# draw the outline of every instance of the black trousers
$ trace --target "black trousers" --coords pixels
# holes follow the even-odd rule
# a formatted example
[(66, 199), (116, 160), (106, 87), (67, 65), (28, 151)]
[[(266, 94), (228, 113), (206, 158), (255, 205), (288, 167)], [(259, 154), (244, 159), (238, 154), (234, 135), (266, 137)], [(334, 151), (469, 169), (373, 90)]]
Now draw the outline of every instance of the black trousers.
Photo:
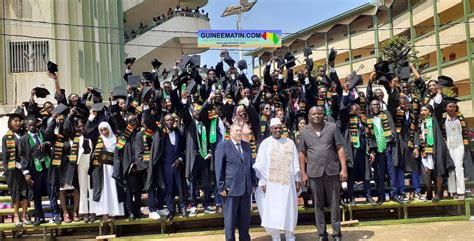
[(339, 175), (329, 176), (324, 172), (323, 176), (315, 178), (310, 178), (310, 182), (311, 188), (313, 192), (313, 198), (315, 205), (315, 212), (316, 226), (318, 230), (318, 235), (321, 237), (327, 237), (325, 218), (324, 211), (325, 203), (329, 204), (331, 211), (331, 223), (333, 230), (332, 236), (342, 236), (341, 229), (340, 218), (340, 196), (341, 192), (340, 188), (341, 186), (340, 179)]
[(135, 172), (133, 171), (129, 173), (129, 174), (126, 178), (126, 207), (129, 213), (131, 213), (136, 216), (140, 216), (141, 198), (141, 192), (143, 188), (143, 172)]
[(225, 236), (227, 241), (235, 241), (235, 227), (237, 226), (239, 233), (239, 241), (251, 241), (250, 237), (249, 230), (251, 218), (251, 194), (246, 194), (236, 197), (229, 197), (223, 198), (224, 204), (224, 216)]

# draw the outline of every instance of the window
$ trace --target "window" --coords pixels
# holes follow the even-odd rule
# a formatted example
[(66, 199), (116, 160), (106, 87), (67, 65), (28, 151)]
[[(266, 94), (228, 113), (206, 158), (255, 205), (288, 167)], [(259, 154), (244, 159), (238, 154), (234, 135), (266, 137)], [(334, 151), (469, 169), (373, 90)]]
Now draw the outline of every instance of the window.
[(357, 55), (353, 56), (353, 58), (354, 60), (359, 59), (363, 56), (361, 55)]
[(43, 59), (49, 59), (49, 41), (23, 41), (21, 42), (10, 42), (10, 72), (14, 73), (29, 72), (41, 72), (47, 70), (47, 65)]
[(375, 54), (375, 50), (371, 50), (370, 53), (370, 55), (374, 55)]
[(345, 60), (345, 62), (349, 62), (350, 59), (349, 58), (345, 58), (344, 62)]

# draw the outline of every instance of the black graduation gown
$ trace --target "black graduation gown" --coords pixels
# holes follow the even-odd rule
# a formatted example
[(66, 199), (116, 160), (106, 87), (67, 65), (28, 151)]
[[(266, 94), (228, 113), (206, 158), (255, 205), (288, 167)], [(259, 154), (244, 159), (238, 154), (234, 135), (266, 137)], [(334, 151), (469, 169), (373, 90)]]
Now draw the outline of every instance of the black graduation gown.
[[(432, 118), (433, 122), (433, 128), (434, 140), (435, 142), (433, 148), (434, 169), (432, 173), (434, 177), (447, 177), (449, 172), (455, 169), (454, 163), (450, 155), (443, 137), (442, 131), (440, 126), (436, 118)], [(420, 137), (419, 135), (421, 131), (421, 126), (417, 127), (418, 132), (415, 136), (415, 145), (421, 145)], [(420, 156), (421, 154), (421, 148), (420, 150)]]
[[(5, 175), (8, 188), (13, 203), (19, 200), (26, 199), (31, 201), (33, 197), (33, 192), (31, 187), (26, 183), (25, 178), (22, 172), (22, 170), (15, 167), (15, 169), (8, 169), (7, 143), (6, 145), (7, 138), (5, 134), (2, 139), (2, 154), (3, 166), (5, 170), (4, 176)], [(19, 139), (14, 134), (15, 146), (16, 158), (17, 158), (16, 162), (20, 162), (19, 149)]]
[[(141, 171), (146, 168), (143, 163), (137, 162), (136, 157), (136, 149), (135, 151), (136, 146), (135, 141), (136, 143), (136, 135), (138, 134), (138, 130), (134, 130), (130, 135), (127, 140), (123, 148), (119, 150), (115, 150), (114, 155), (113, 173), (112, 177), (115, 178), (119, 185), (126, 188), (126, 181), (127, 177), (132, 169), (136, 169), (137, 171)], [(136, 185), (133, 186), (134, 189), (144, 189)]]
[(350, 127), (350, 110), (351, 106), (349, 100), (350, 96), (344, 96), (341, 102), (339, 115), (340, 123), (341, 127), (340, 128), (344, 141), (343, 145), (346, 152), (346, 158), (347, 166), (351, 171), (350, 175), (354, 175), (354, 181), (371, 180), (371, 170), (367, 154), (367, 142), (366, 133), (365, 133), (359, 129), (359, 134), (360, 148), (354, 148), (351, 142)]
[[(195, 119), (191, 115), (189, 111), (189, 104), (186, 104), (182, 110), (181, 115), (183, 123), (186, 129), (185, 130), (186, 135), (185, 136), (185, 148), (186, 146), (185, 155), (186, 159), (185, 166), (185, 177), (191, 179), (193, 178), (192, 173), (193, 172), (196, 159), (196, 155), (198, 155), (197, 148), (198, 147), (197, 140), (197, 132), (196, 128)], [(208, 117), (207, 115), (207, 111), (200, 111), (200, 119), (203, 120)], [(208, 144), (208, 153), (211, 153), (210, 146)], [(208, 108), (203, 105), (202, 109), (204, 110)], [(210, 177), (203, 177), (209, 179), (210, 182)], [(207, 135), (207, 139), (209, 140), (209, 135)]]
[[(60, 135), (64, 135), (62, 152), (61, 164), (59, 167), (51, 165), (51, 168), (48, 169), (48, 181), (57, 185), (60, 187), (64, 186), (66, 184), (74, 186), (77, 190), (78, 186), (78, 181), (76, 172), (77, 164), (69, 162), (69, 157), (71, 146), (68, 138), (64, 134), (64, 131), (61, 131)], [(57, 139), (54, 133), (57, 123), (53, 119), (47, 126), (45, 133), (45, 138), (52, 143), (51, 159), (51, 163), (53, 159), (53, 154), (55, 151), (55, 143)]]
[(394, 166), (398, 167), (408, 172), (418, 172), (420, 167), (420, 162), (414, 157), (413, 152), (413, 148), (408, 147), (410, 127), (410, 122), (407, 123), (406, 117), (404, 115), (401, 125), (401, 129), (400, 133), (397, 133), (395, 139), (395, 143), (393, 151), (394, 158), (393, 159)]
[[(31, 175), (34, 175), (36, 172), (36, 170), (34, 162), (34, 154), (37, 153), (37, 155), (46, 155), (50, 156), (50, 148), (46, 148), (46, 151), (40, 152), (37, 145), (31, 146), (29, 140), (29, 135), (28, 133), (20, 137), (20, 138), (18, 142), (18, 148), (21, 167), (22, 171), (24, 171), (28, 170)], [(46, 190), (41, 190), (41, 196), (47, 196), (49, 192), (45, 189)], [(38, 134), (40, 133), (38, 130)]]

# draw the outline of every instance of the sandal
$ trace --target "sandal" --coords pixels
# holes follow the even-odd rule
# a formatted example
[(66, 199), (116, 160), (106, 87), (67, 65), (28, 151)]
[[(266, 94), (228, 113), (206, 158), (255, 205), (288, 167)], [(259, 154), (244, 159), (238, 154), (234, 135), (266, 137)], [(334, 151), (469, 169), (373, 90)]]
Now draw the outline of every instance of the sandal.
[(70, 223), (73, 221), (69, 218), (69, 214), (65, 213), (67, 214), (63, 214), (63, 222), (66, 223)]
[(76, 213), (75, 215), (74, 213), (73, 220), (74, 222), (78, 222), (81, 221), (81, 217)]

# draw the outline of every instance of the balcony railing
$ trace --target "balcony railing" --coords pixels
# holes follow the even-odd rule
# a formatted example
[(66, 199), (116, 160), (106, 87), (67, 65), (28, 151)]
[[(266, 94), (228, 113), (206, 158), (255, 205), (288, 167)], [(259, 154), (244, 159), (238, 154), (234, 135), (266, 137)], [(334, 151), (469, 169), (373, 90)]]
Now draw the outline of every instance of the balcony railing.
[(195, 12), (173, 12), (172, 14), (161, 17), (158, 21), (154, 21), (149, 25), (145, 25), (144, 27), (140, 28), (137, 30), (133, 30), (129, 33), (125, 33), (124, 40), (125, 38), (125, 43), (126, 43), (149, 31), (150, 30), (162, 24), (175, 17), (191, 17), (203, 19), (209, 21), (209, 19), (208, 14), (204, 14), (199, 12), (193, 13)]

